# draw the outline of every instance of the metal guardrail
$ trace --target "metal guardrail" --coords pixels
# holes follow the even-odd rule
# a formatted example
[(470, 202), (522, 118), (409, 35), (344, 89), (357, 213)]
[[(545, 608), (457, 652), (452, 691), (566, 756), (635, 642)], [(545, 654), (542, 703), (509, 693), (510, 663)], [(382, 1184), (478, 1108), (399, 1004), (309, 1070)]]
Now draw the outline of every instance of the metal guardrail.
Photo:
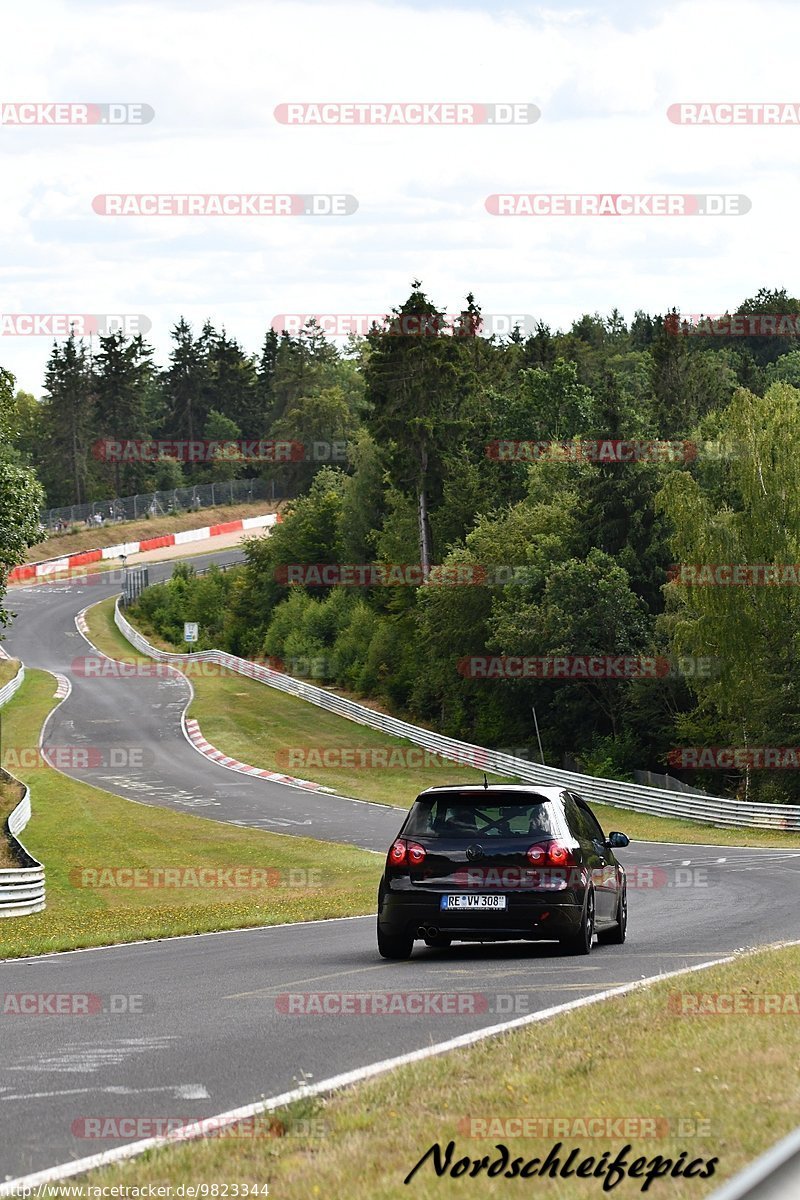
[(548, 785), (576, 789), (588, 801), (659, 816), (671, 816), (713, 825), (800, 831), (800, 805), (757, 804), (711, 796), (697, 796), (637, 784), (594, 777), (549, 767), (486, 748), (453, 739), (389, 716), (287, 675), (222, 651), (212, 650), (193, 653), (164, 652), (155, 647), (121, 614), (118, 601), (115, 607), (115, 623), (126, 638), (142, 653), (152, 658), (179, 666), (191, 662), (212, 662), (299, 698), (358, 723), (411, 742), (452, 761), (492, 773), (543, 786)]
[[(6, 820), (6, 835), (20, 863), (18, 867), (0, 869), (0, 918), (31, 915), (44, 909), (46, 905), (45, 892), (45, 870), (42, 864), (35, 859), (18, 839), (17, 835), (24, 829), (31, 817), (30, 789), (25, 784), (22, 798)], [(7, 772), (3, 772), (4, 777), (14, 780)]]
[[(45, 909), (45, 868), (29, 852), (16, 836), (25, 828), (31, 817), (31, 805), (29, 788), (25, 784), (23, 796), (6, 820), (4, 832), (20, 865), (16, 867), (0, 869), (0, 918), (29, 915)], [(0, 690), (0, 707), (8, 702), (18, 689), (25, 678), (25, 665), (21, 663), (16, 676)], [(7, 772), (0, 769), (2, 777), (13, 782), (18, 782)]]
[(24, 680), (25, 675), (24, 664), (20, 663), (19, 669), (15, 677), (0, 689), (0, 708), (9, 701), (16, 692)]
[(799, 1128), (776, 1144), (737, 1175), (711, 1194), (707, 1200), (795, 1200), (800, 1194), (800, 1130)]

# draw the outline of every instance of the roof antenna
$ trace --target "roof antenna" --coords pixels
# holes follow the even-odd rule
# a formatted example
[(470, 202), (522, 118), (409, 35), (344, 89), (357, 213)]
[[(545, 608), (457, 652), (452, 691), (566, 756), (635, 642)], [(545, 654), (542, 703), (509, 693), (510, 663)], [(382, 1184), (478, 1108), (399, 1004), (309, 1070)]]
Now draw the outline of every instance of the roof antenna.
[(485, 771), (484, 773), (484, 789), (488, 789), (488, 782), (487, 777)]

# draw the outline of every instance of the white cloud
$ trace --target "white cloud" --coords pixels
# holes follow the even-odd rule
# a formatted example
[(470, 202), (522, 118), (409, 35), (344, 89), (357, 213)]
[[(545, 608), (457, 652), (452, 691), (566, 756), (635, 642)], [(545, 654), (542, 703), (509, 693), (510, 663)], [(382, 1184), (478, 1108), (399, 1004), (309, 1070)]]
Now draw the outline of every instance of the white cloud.
[[(3, 312), (139, 312), (150, 316), (159, 359), (166, 360), (169, 330), (181, 312), (198, 322), (209, 316), (256, 350), (273, 313), (300, 311), (382, 311), (401, 301), (416, 276), (439, 305), (452, 310), (471, 289), (487, 312), (528, 312), (563, 325), (585, 311), (681, 308), (715, 312), (768, 284), (793, 287), (786, 250), (795, 222), (797, 128), (686, 128), (669, 124), (665, 109), (677, 100), (797, 100), (795, 79), (800, 10), (788, 3), (572, 4), (501, 7), (477, 4), (356, 2), (199, 4), (172, 0), (138, 4), (46, 1), (3, 14), (4, 100), (140, 101), (154, 106), (156, 119), (142, 128), (1, 128), (0, 267)], [(485, 196), (496, 191), (652, 191), (744, 192), (754, 201), (748, 217), (715, 219), (493, 218), (484, 211)], [(274, 122), (274, 106), (290, 100), (440, 100), (535, 102), (544, 113), (538, 124), (505, 128), (297, 128)], [(360, 210), (351, 218), (107, 218), (90, 211), (96, 193), (125, 192), (347, 192), (359, 196)], [(0, 362), (38, 393), (49, 345), (45, 339), (0, 338)]]

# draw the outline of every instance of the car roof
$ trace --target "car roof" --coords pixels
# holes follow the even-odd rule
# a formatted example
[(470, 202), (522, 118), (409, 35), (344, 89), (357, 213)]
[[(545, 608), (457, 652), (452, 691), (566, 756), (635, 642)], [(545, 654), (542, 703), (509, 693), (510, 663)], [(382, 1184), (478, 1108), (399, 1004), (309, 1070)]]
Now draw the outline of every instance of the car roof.
[(521, 799), (528, 795), (535, 795), (548, 800), (556, 800), (562, 797), (566, 789), (562, 787), (550, 786), (540, 786), (533, 784), (508, 784), (490, 785), (486, 788), (482, 785), (463, 785), (453, 784), (435, 786), (425, 790), (418, 795), (417, 799), (453, 792), (477, 798), (500, 794), (514, 793), (519, 795)]

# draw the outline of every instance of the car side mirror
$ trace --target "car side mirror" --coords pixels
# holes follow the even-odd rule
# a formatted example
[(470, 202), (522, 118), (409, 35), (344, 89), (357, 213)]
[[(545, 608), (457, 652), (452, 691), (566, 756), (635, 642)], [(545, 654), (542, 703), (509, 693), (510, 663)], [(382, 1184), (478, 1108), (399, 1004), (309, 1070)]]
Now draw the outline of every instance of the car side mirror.
[(614, 849), (623, 848), (629, 845), (630, 839), (623, 833), (616, 831), (610, 832), (606, 840), (606, 845), (610, 848)]

